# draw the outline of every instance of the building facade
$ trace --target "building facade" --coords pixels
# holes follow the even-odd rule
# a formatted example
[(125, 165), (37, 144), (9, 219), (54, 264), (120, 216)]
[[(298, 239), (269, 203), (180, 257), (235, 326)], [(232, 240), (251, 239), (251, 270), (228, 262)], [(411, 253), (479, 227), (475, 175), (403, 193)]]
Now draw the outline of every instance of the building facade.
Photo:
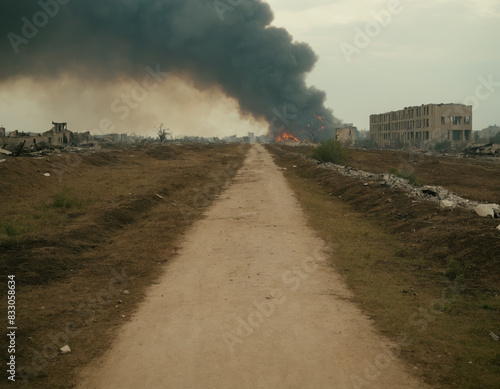
[(335, 140), (339, 142), (344, 146), (349, 147), (354, 145), (356, 138), (357, 128), (352, 124), (346, 124), (342, 127), (338, 128), (335, 129)]
[(444, 141), (449, 141), (455, 145), (472, 142), (472, 106), (460, 104), (427, 104), (427, 105), (408, 107), (398, 111), (394, 111), (381, 114), (370, 115), (370, 137), (373, 142), (380, 147), (424, 147)]

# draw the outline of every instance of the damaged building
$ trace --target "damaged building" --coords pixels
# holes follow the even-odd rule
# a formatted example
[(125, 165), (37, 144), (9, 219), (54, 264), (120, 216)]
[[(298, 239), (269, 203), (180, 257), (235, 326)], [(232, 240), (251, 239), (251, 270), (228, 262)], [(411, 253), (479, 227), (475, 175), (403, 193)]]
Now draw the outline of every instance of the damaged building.
[(76, 146), (89, 143), (93, 140), (89, 132), (81, 133), (74, 133), (68, 129), (67, 123), (60, 123), (52, 122), (52, 129), (42, 133), (27, 133), (16, 130), (6, 134), (5, 128), (1, 127), (0, 135), (3, 148), (12, 148), (24, 143), (28, 147), (32, 146), (39, 147), (53, 147), (57, 146), (61, 147), (70, 146)]
[(472, 106), (461, 104), (429, 104), (420, 106), (407, 107), (401, 110), (378, 114), (370, 115), (370, 137), (373, 142), (380, 147), (403, 147), (408, 146), (425, 147), (430, 144), (434, 144), (445, 141), (450, 141), (454, 146), (470, 143), (472, 139)]
[(356, 127), (351, 123), (344, 124), (344, 126), (339, 128), (335, 128), (335, 140), (341, 143), (344, 147), (349, 147), (353, 146), (356, 140), (356, 135), (358, 131)]

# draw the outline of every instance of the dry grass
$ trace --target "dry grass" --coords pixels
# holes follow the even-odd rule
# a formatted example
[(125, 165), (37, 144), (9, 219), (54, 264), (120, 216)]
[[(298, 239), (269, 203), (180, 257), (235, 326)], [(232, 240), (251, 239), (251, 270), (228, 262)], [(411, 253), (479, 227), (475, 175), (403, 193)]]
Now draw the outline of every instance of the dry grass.
[[(498, 296), (484, 293), (473, 287), (469, 288), (460, 263), (449, 263), (442, 271), (437, 272), (433, 258), (423, 254), (417, 246), (400, 239), (400, 235), (391, 231), (372, 215), (360, 212), (332, 194), (327, 187), (320, 185), (307, 169), (302, 169), (298, 158), (278, 156), (274, 159), (280, 166), (287, 167), (286, 176), (308, 217), (310, 225), (333, 247), (332, 264), (343, 277), (355, 295), (355, 301), (372, 320), (379, 332), (397, 341), (402, 335), (409, 336), (410, 343), (403, 348), (401, 356), (424, 381), (437, 388), (500, 388), (500, 345), (488, 336), (490, 330), (499, 334), (500, 300)], [(289, 169), (292, 164), (299, 165), (298, 169)]]

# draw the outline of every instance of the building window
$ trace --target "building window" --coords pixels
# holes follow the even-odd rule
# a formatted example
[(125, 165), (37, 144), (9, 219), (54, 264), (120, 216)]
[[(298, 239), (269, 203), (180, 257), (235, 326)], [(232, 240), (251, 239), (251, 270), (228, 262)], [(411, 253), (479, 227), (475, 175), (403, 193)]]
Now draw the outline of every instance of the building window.
[(468, 116), (467, 115), (464, 119), (464, 124), (470, 124), (470, 117)]
[(453, 117), (453, 125), (461, 125), (461, 121), (462, 117), (458, 116), (454, 116), (456, 117)]
[(441, 118), (441, 124), (444, 125), (445, 123), (445, 118), (443, 115)]

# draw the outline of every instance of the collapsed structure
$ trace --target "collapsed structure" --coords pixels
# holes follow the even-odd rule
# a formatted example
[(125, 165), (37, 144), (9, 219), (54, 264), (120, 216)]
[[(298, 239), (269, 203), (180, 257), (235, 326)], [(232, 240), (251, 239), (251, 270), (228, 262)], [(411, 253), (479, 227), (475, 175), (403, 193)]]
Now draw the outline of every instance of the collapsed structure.
[(352, 147), (356, 140), (356, 136), (358, 132), (357, 128), (352, 123), (348, 123), (343, 126), (335, 129), (335, 140), (339, 142), (346, 147)]
[(0, 138), (1, 146), (8, 148), (9, 147), (16, 147), (20, 144), (26, 143), (26, 146), (39, 146), (41, 147), (46, 146), (50, 147), (57, 146), (63, 147), (68, 146), (75, 146), (91, 142), (92, 138), (90, 132), (80, 133), (75, 133), (69, 130), (68, 131), (67, 123), (60, 123), (52, 122), (53, 126), (51, 130), (41, 133), (27, 133), (16, 130), (6, 134), (5, 128), (0, 128)]
[(462, 145), (472, 141), (472, 106), (461, 104), (429, 104), (420, 106), (407, 107), (402, 110), (370, 115), (370, 138), (378, 147), (397, 147), (410, 146), (423, 147), (445, 141), (449, 141), (454, 146)]

